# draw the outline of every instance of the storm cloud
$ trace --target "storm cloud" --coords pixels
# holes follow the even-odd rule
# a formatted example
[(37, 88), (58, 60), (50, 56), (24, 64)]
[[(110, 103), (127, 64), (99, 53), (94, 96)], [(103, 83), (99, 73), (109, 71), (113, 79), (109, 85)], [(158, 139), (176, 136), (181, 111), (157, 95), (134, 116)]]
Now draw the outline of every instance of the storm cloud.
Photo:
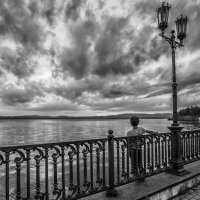
[(28, 103), (29, 103), (37, 96), (43, 96), (43, 93), (41, 89), (35, 85), (34, 84), (30, 84), (25, 87), (26, 88), (14, 87), (16, 86), (9, 84), (11, 85), (8, 85), (4, 88), (1, 91), (1, 100), (3, 104), (11, 106), (22, 106), (22, 107)]
[[(162, 3), (158, 0), (148, 1), (117, 1), (61, 0), (46, 0), (42, 1), (30, 0), (23, 0), (13, 1), (5, 0), (0, 2), (0, 82), (2, 86), (0, 90), (0, 101), (2, 106), (6, 106), (16, 110), (20, 107), (21, 113), (37, 113), (46, 115), (60, 112), (63, 110), (62, 114), (81, 115), (104, 113), (108, 114), (124, 112), (169, 112), (171, 108), (171, 77), (172, 73), (171, 60), (171, 50), (169, 44), (160, 37), (156, 19), (156, 8)], [(200, 53), (199, 49), (200, 45), (200, 19), (199, 1), (176, 0), (171, 3), (172, 7), (170, 11), (169, 27), (166, 33), (170, 37), (170, 31), (175, 28), (174, 20), (182, 14), (189, 17), (188, 30), (184, 48), (176, 49), (176, 59), (177, 77), (180, 102), (180, 107), (193, 105), (199, 101), (200, 71), (199, 64)]]

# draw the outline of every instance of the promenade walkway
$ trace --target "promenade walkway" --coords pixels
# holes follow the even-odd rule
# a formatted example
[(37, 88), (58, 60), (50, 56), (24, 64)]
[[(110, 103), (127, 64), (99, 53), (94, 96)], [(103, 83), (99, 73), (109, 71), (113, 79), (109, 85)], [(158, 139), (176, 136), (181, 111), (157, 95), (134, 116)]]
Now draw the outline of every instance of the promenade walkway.
[(200, 200), (200, 185), (197, 186), (190, 189), (184, 194), (179, 195), (171, 200)]
[[(116, 188), (118, 192), (118, 197), (106, 197), (105, 192), (98, 193), (81, 199), (84, 200), (139, 200), (166, 200), (170, 199), (177, 200), (200, 200), (200, 186), (194, 186), (200, 184), (200, 161), (197, 161), (190, 164), (185, 165), (185, 169), (191, 173), (181, 177), (166, 173), (163, 173), (146, 178), (145, 182), (138, 183), (134, 182), (126, 185), (121, 186)], [(185, 189), (189, 192), (184, 193)], [(172, 196), (176, 196), (173, 199)], [(186, 189), (189, 188), (189, 190)]]

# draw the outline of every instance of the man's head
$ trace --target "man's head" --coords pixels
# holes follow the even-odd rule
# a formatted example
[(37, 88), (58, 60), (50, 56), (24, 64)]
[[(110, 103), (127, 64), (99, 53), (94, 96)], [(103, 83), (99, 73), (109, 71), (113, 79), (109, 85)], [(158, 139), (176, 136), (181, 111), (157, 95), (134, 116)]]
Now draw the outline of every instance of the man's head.
[(139, 118), (137, 116), (133, 116), (130, 118), (130, 122), (132, 126), (137, 126), (139, 123)]

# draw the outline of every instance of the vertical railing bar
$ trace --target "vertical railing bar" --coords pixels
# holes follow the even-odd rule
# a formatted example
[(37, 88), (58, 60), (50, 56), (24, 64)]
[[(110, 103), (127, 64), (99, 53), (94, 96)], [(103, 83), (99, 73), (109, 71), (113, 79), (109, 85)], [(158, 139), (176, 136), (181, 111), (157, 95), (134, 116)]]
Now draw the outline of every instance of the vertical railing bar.
[(165, 146), (165, 168), (167, 165), (167, 142), (166, 137), (168, 136), (164, 136), (165, 140), (164, 138)]
[(156, 138), (155, 143), (155, 168), (156, 166), (158, 170), (158, 160), (160, 160), (160, 156), (158, 154), (158, 150), (159, 152), (158, 148), (159, 142), (158, 143), (158, 138)]
[(168, 140), (168, 166), (170, 163), (169, 164), (171, 157), (171, 150), (170, 145), (171, 147), (170, 143), (171, 145), (171, 137), (169, 137)]
[(122, 155), (122, 175), (125, 180), (125, 146), (123, 145), (121, 145), (121, 147), (122, 153), (121, 151)]
[(193, 135), (193, 159), (195, 159), (195, 140), (196, 136), (195, 138), (195, 132)]
[(58, 190), (57, 175), (57, 159), (59, 155), (60, 157), (60, 152), (58, 149), (57, 154), (55, 153), (52, 154), (53, 162), (54, 177), (53, 180), (53, 193), (54, 195), (57, 194)]
[(187, 158), (187, 162), (190, 158), (189, 145), (189, 134), (187, 133), (186, 137), (187, 135), (186, 140), (186, 150)]
[(196, 131), (196, 159), (198, 159), (198, 133)]
[(185, 146), (185, 162), (187, 159), (187, 134), (184, 134)]
[(152, 169), (154, 172), (154, 151), (153, 142), (153, 138), (151, 138), (151, 157)]
[(91, 191), (95, 190), (94, 189), (93, 173), (93, 145), (94, 144), (90, 143), (90, 177), (91, 187)]
[(76, 145), (77, 153), (77, 193), (80, 194), (80, 157), (79, 159), (80, 150), (79, 152), (80, 148), (79, 145)]
[(191, 132), (190, 136), (191, 134), (190, 145), (190, 150), (191, 158), (191, 162), (193, 159), (193, 134)]
[(194, 158), (196, 161), (196, 133), (194, 131)]
[(196, 148), (195, 147), (196, 134), (194, 132), (193, 137), (193, 146), (194, 144), (193, 149), (193, 159), (195, 159)]
[(137, 177), (139, 174), (139, 165), (138, 161), (139, 157), (138, 159), (138, 151), (139, 153), (138, 148), (138, 144), (139, 146), (138, 142), (139, 144), (138, 137), (136, 137), (136, 147), (134, 155), (135, 157), (134, 162), (135, 160), (134, 166), (135, 164), (135, 169), (137, 173)]
[(192, 159), (193, 155), (193, 149), (192, 144), (193, 140), (193, 136), (190, 132), (190, 156), (191, 162), (193, 158)]
[(28, 149), (26, 150), (27, 158), (26, 156), (27, 166), (27, 199), (30, 199), (30, 158), (31, 160), (30, 155), (30, 149)]
[(40, 193), (40, 177), (39, 168), (39, 164), (37, 160), (36, 162), (36, 195), (37, 197)]
[(192, 153), (193, 151), (192, 156), (192, 157), (194, 161), (195, 151), (195, 145), (194, 147), (195, 139), (195, 134), (192, 134)]
[(65, 199), (66, 197), (66, 195), (65, 190), (66, 192), (65, 185), (65, 163), (64, 158), (65, 154), (64, 150), (64, 146), (61, 146), (61, 155), (62, 169), (62, 198)]
[(144, 167), (146, 173), (146, 139), (144, 139), (144, 153), (143, 151), (144, 155)]
[(199, 159), (199, 151), (200, 153), (199, 144), (199, 138), (200, 140), (199, 136), (199, 132), (197, 132), (197, 154)]
[(99, 184), (101, 183), (100, 176), (100, 148), (98, 148), (100, 147), (96, 148), (96, 183), (100, 183)]
[(135, 143), (136, 143), (136, 142), (135, 138), (128, 138), (127, 142), (128, 140), (128, 153), (130, 157), (131, 165), (131, 174), (133, 174), (133, 179), (134, 177), (134, 173), (135, 167), (134, 169), (135, 165), (134, 160), (135, 160), (134, 155), (135, 157), (134, 152), (134, 150), (132, 148), (132, 144)]
[(196, 141), (195, 133), (193, 135), (193, 161), (195, 159), (196, 155), (195, 156), (196, 150), (195, 144), (196, 142), (195, 139)]
[(70, 184), (69, 184), (71, 189), (72, 186), (73, 188), (73, 159), (72, 152), (70, 152), (68, 153), (69, 159), (69, 168), (70, 180)]
[(198, 159), (198, 132), (196, 132), (196, 159)]
[(16, 199), (19, 200), (21, 199), (21, 182), (20, 178), (21, 172), (20, 174), (21, 168), (21, 163), (20, 162), (16, 162), (16, 190), (17, 188), (16, 193)]
[(151, 168), (150, 161), (150, 138), (149, 141), (147, 143), (147, 153), (148, 157), (147, 155), (147, 162), (149, 163), (147, 163), (149, 171), (149, 173)]
[(193, 161), (194, 157), (194, 134), (191, 134), (191, 158)]
[(198, 131), (198, 157), (200, 157), (200, 133)]
[(183, 159), (185, 162), (185, 134), (182, 133), (182, 153)]
[(87, 149), (85, 149), (82, 151), (83, 155), (83, 163), (84, 161), (83, 165), (84, 169), (83, 176), (84, 174), (83, 181), (83, 186), (88, 188), (86, 189), (88, 190), (89, 189), (89, 185), (90, 185), (87, 180), (87, 154), (89, 150), (88, 146), (85, 144), (84, 144), (86, 148)]
[(162, 167), (164, 167), (164, 144), (163, 137), (161, 143), (161, 147), (162, 151), (161, 149), (162, 155)]
[(195, 131), (195, 159), (199, 158), (198, 157), (197, 151), (198, 153), (197, 148), (197, 133)]
[(160, 136), (158, 134), (157, 138), (158, 136), (158, 151), (159, 165), (159, 169), (161, 166), (161, 155), (160, 142)]
[(189, 160), (188, 159), (188, 136), (186, 132), (185, 137), (185, 161)]
[(49, 152), (48, 148), (45, 148), (45, 192), (46, 200), (50, 199), (49, 198), (49, 187), (48, 178), (49, 180), (48, 173), (48, 156), (49, 158), (48, 154), (48, 150)]
[(105, 170), (105, 142), (103, 142), (103, 159), (102, 157), (103, 161), (103, 187), (107, 186), (106, 185), (106, 181)]
[(189, 134), (189, 160), (191, 160), (191, 134)]
[(200, 136), (199, 138), (200, 133), (198, 131), (197, 136), (197, 144), (198, 152), (197, 150), (198, 159), (200, 156), (200, 144), (199, 146), (200, 140)]
[(120, 181), (120, 160), (119, 156), (120, 158), (119, 154), (120, 156), (119, 151), (119, 142), (117, 139), (116, 143), (117, 141), (117, 148), (116, 146), (117, 150), (117, 182), (119, 185)]
[[(39, 166), (36, 166), (36, 195), (39, 195), (40, 191), (40, 179)], [(37, 160), (36, 162), (38, 162)]]
[(185, 146), (185, 162), (187, 159), (187, 134), (184, 134)]
[(198, 157), (198, 141), (197, 143), (198, 139), (198, 135), (196, 131), (196, 139), (195, 141), (196, 145), (195, 143), (196, 149), (196, 160)]
[(126, 141), (126, 148), (127, 146), (126, 150), (127, 148), (126, 154), (127, 164), (126, 162), (127, 166), (127, 170), (126, 177), (128, 181), (129, 179), (129, 150), (127, 149), (129, 149), (128, 145), (128, 141)]
[(180, 149), (181, 153), (180, 151), (181, 155), (184, 155), (182, 153), (183, 149), (182, 151), (183, 147), (183, 141), (181, 131), (180, 133), (180, 138), (179, 136), (180, 140)]
[(9, 152), (5, 152), (5, 157), (6, 171), (6, 181), (5, 179), (6, 183), (6, 200), (9, 200), (9, 164), (10, 160), (9, 159), (10, 153)]

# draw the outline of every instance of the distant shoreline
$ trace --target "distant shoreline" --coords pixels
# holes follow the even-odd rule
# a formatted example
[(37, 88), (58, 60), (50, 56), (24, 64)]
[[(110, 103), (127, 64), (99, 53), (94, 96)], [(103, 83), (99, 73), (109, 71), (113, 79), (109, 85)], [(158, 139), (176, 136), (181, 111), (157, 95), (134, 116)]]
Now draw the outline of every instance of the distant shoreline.
[[(50, 119), (55, 120), (117, 120), (130, 119), (128, 118), (83, 118), (79, 117), (75, 118), (15, 118), (11, 117), (13, 118), (0, 118), (0, 120), (23, 120), (21, 119), (26, 120), (32, 120), (30, 119), (39, 120), (46, 120)], [(145, 118), (141, 117), (140, 119), (167, 119), (165, 118)]]
[(133, 115), (135, 115), (142, 119), (166, 119), (170, 116), (169, 115), (168, 113), (164, 113), (148, 114), (143, 113), (135, 114), (131, 114), (130, 113), (126, 114), (111, 115), (105, 116), (44, 116), (32, 115), (14, 116), (0, 116), (0, 120), (9, 120), (26, 119), (58, 119), (75, 120), (79, 119), (82, 120), (89, 120), (87, 119), (94, 120), (103, 120), (114, 119), (112, 120), (121, 119), (128, 119)]

